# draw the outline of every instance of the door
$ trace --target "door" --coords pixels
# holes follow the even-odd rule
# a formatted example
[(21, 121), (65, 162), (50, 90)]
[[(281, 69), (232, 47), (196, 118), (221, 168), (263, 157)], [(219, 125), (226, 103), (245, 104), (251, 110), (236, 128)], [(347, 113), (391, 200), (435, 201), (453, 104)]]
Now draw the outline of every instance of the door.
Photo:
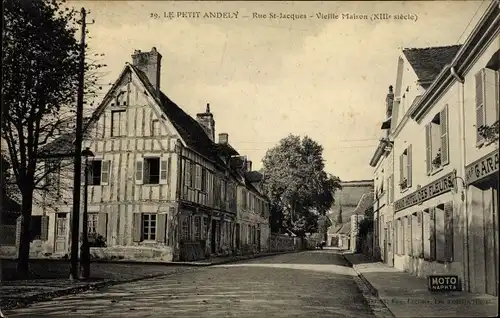
[(236, 248), (239, 249), (240, 247), (240, 225), (238, 222), (236, 225), (235, 233), (236, 232), (235, 234), (236, 238)]
[(67, 253), (68, 243), (68, 213), (56, 213), (55, 230), (55, 241), (54, 252), (63, 254)]
[(256, 233), (258, 234), (256, 234), (257, 238), (256, 236), (257, 242), (257, 247), (259, 252), (260, 252), (261, 246), (260, 231), (261, 233), (260, 229), (257, 229)]
[(217, 222), (216, 220), (212, 220), (211, 229), (211, 253), (214, 254), (216, 253), (216, 245), (217, 239), (216, 241), (217, 231)]
[(392, 222), (388, 222), (387, 227), (387, 229), (385, 238), (386, 246), (385, 245), (386, 252), (386, 263), (391, 266), (394, 266), (393, 247), (392, 243), (393, 241), (392, 235), (393, 233), (393, 229)]
[(383, 245), (383, 261), (387, 263), (388, 259), (388, 229), (386, 228), (384, 228)]

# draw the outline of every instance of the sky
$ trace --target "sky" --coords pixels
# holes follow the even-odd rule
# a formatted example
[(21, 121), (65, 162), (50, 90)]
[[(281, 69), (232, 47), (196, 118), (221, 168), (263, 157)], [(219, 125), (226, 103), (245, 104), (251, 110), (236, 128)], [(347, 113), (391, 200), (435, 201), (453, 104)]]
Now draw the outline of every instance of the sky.
[[(137, 49), (148, 52), (154, 46), (162, 55), (161, 90), (190, 115), (194, 117), (210, 103), (216, 124), (216, 133), (228, 133), (231, 145), (252, 161), (255, 171), (263, 166), (261, 161), (267, 150), (289, 134), (311, 137), (324, 147), (325, 170), (345, 181), (373, 179), (373, 168), (368, 165), (383, 133), (380, 127), (385, 115), (385, 98), (389, 86), (394, 84), (398, 57), (402, 48), (453, 45), (464, 41), (488, 5), (489, 1), (379, 2), (242, 2), (99, 1), (68, 1), (68, 5), (89, 10), (88, 19), (95, 22), (89, 26), (89, 52), (105, 55), (98, 58), (108, 66), (102, 70), (101, 82), (106, 85), (115, 81), (126, 62), (131, 62), (131, 54)], [(376, 20), (342, 19), (342, 13), (371, 15), (377, 13), (413, 15), (414, 20)], [(187, 12), (238, 12), (238, 18), (228, 19), (186, 18), (177, 15)], [(285, 19), (270, 18), (270, 13), (303, 15), (307, 18)], [(338, 14), (338, 19), (318, 19), (316, 13)], [(266, 14), (266, 18), (254, 18), (253, 13)], [(164, 13), (172, 12), (175, 18), (163, 18)], [(102, 97), (111, 86), (103, 85)], [(151, 18), (154, 12), (162, 18)]]

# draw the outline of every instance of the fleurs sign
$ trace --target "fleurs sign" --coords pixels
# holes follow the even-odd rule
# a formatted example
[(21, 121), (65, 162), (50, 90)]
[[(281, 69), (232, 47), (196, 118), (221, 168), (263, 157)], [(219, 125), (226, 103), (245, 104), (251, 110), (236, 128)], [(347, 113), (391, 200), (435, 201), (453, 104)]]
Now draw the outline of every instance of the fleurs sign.
[(448, 275), (432, 275), (428, 277), (428, 290), (431, 291), (460, 291), (461, 288), (458, 276)]
[(497, 150), (485, 156), (474, 162), (466, 167), (466, 174), (465, 178), (466, 184), (470, 184), (476, 181), (495, 173), (499, 171), (499, 154), (498, 150)]
[(396, 201), (394, 205), (395, 212), (397, 212), (407, 208), (421, 203), (434, 197), (449, 191), (454, 188), (455, 184), (454, 182), (455, 178), (456, 172), (454, 171), (421, 188), (414, 192)]

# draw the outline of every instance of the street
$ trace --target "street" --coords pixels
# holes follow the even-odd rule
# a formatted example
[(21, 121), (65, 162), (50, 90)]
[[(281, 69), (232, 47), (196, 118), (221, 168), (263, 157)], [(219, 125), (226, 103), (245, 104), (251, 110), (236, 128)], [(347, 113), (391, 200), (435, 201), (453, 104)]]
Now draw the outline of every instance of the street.
[(316, 250), (255, 259), (232, 264), (202, 267), (194, 271), (158, 278), (143, 280), (79, 294), (57, 298), (51, 301), (38, 303), (5, 313), (9, 317), (57, 316), (62, 317), (73, 316), (77, 317), (90, 316), (116, 317), (131, 314), (142, 317), (318, 317), (374, 317), (373, 313), (354, 280), (354, 271), (349, 267), (344, 259), (333, 250)]

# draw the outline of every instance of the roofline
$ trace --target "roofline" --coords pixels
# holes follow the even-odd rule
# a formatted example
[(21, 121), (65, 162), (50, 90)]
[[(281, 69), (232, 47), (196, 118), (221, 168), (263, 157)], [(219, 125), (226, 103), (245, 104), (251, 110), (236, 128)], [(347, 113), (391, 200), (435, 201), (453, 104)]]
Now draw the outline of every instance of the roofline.
[(493, 0), (462, 46), (457, 53), (455, 57), (449, 65), (445, 66), (433, 83), (424, 94), (419, 102), (408, 112), (415, 121), (419, 122), (430, 109), (434, 103), (456, 80), (452, 74), (452, 69), (456, 69), (458, 74), (467, 72), (472, 65), (480, 56), (480, 54), (484, 49), (500, 32), (500, 0)]
[(383, 154), (385, 146), (385, 144), (381, 139), (370, 161), (370, 165), (371, 167), (375, 167)]

